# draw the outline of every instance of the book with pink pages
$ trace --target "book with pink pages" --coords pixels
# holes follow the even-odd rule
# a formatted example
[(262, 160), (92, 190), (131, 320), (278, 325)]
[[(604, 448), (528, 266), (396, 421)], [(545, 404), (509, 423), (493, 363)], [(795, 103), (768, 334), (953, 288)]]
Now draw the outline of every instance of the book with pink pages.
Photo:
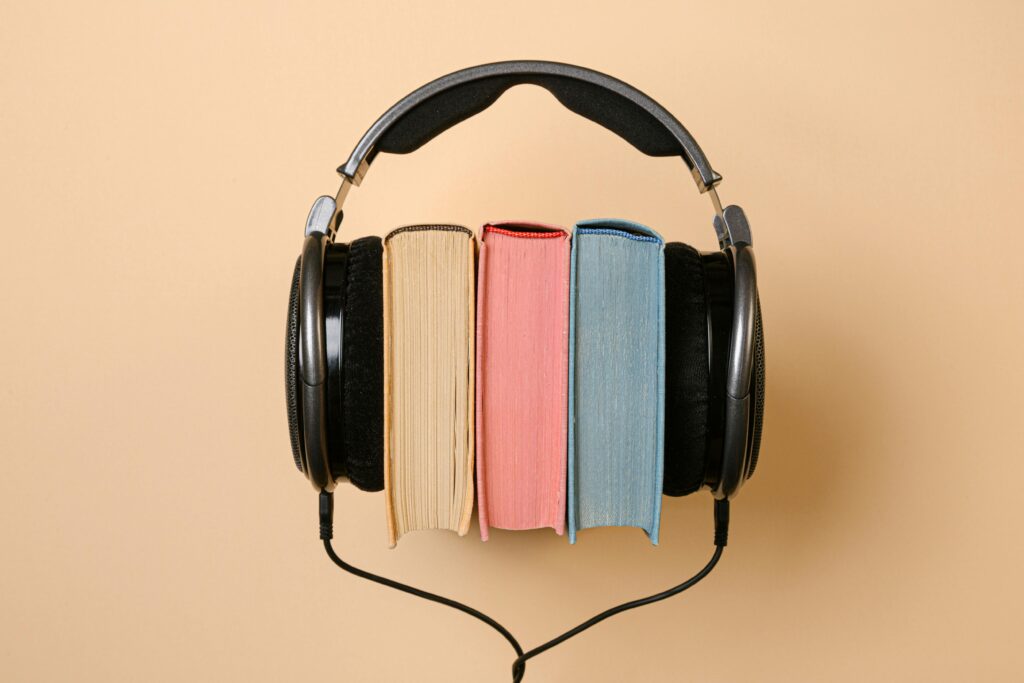
[(526, 221), (487, 224), (481, 230), (477, 288), (476, 469), (481, 537), (487, 541), (491, 528), (522, 530), (552, 527), (560, 536), (565, 530), (566, 500), (570, 236), (565, 229)]

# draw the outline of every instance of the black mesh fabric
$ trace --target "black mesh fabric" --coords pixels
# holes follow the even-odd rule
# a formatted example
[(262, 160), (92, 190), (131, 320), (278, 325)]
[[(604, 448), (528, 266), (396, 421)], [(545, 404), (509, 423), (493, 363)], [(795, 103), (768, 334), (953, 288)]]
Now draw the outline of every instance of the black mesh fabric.
[(709, 393), (708, 342), (708, 327), (703, 268), (699, 252), (687, 244), (670, 243), (665, 245), (665, 334), (666, 356), (664, 449), (664, 472), (663, 491), (666, 495), (681, 496), (697, 491), (703, 484), (706, 467), (705, 463)]
[(295, 466), (303, 472), (301, 453), (302, 446), (299, 425), (300, 420), (298, 386), (298, 352), (299, 330), (299, 292), (301, 257), (296, 262), (290, 289), (290, 294), (286, 330), (285, 365), (285, 383), (288, 421), (290, 440)]
[(760, 302), (758, 296), (755, 321), (754, 376), (754, 405), (751, 444), (751, 457), (747, 478), (752, 476), (757, 466), (762, 434), (765, 399), (766, 367), (762, 316)]
[(347, 475), (354, 485), (364, 491), (378, 491), (383, 489), (384, 428), (383, 344), (382, 243), (379, 237), (367, 237), (353, 241), (349, 247), (348, 276), (343, 337), (343, 437)]

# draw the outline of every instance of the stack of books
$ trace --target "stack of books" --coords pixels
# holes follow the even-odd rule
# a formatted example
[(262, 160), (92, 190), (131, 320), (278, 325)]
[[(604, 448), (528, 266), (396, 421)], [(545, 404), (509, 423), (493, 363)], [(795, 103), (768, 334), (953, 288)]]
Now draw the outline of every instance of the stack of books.
[(406, 531), (441, 528), (463, 535), (469, 532), (476, 498), (481, 539), (488, 540), (492, 529), (520, 530), (550, 528), (575, 543), (578, 531), (606, 525), (642, 528), (653, 544), (658, 542), (663, 470), (665, 346), (664, 242), (656, 232), (637, 224), (618, 220), (594, 220), (578, 223), (573, 230), (526, 221), (485, 224), (478, 236), (459, 225), (421, 225), (401, 228), (386, 236), (383, 249), (385, 432), (384, 465), (388, 537), (393, 547)]

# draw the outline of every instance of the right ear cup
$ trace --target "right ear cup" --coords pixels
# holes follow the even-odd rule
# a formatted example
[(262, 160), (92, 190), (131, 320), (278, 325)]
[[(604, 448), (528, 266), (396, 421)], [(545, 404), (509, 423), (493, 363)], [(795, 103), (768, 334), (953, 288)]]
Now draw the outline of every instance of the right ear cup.
[(664, 449), (664, 469), (663, 492), (671, 496), (682, 496), (697, 491), (705, 481), (709, 401), (709, 372), (708, 327), (704, 272), (701, 255), (695, 248), (682, 243), (668, 243), (664, 250), (665, 272), (665, 337), (666, 353)]
[(344, 449), (347, 475), (354, 485), (365, 491), (381, 491), (384, 485), (384, 397), (383, 272), (383, 247), (380, 237), (367, 237), (352, 241), (348, 251), (348, 271), (343, 336), (343, 362), (342, 414)]
[(666, 317), (665, 440), (663, 492), (667, 495), (680, 496), (695, 492), (705, 485), (715, 488), (721, 476), (726, 431), (725, 396), (731, 340), (734, 296), (734, 270), (728, 254), (722, 251), (702, 253), (683, 243), (670, 243), (665, 246)]

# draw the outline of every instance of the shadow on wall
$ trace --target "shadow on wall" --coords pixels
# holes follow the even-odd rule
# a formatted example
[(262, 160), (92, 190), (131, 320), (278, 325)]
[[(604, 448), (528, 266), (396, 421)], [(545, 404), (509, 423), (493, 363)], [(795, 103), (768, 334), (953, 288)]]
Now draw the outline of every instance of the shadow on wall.
[[(764, 439), (758, 471), (734, 502), (730, 549), (755, 560), (744, 564), (728, 563), (729, 571), (795, 586), (831, 554), (830, 543), (842, 543), (842, 530), (857, 507), (849, 503), (882, 469), (868, 458), (865, 425), (878, 425), (892, 413), (866, 355), (842, 343), (850, 337), (815, 320), (796, 304), (767, 318), (768, 388)], [(476, 525), (464, 539), (448, 533), (414, 533), (403, 538), (396, 551), (384, 551), (366, 564), (428, 589), (455, 595), (507, 619), (523, 612), (557, 613), (553, 627), (618, 602), (661, 590), (684, 579), (701, 567), (712, 551), (712, 498), (706, 490), (684, 498), (664, 498), (660, 546), (652, 547), (642, 530), (631, 528), (601, 528), (582, 531), (575, 547), (548, 529), (520, 532), (493, 530), (491, 540), (482, 544)]]
[(882, 463), (872, 461), (878, 452), (871, 434), (884, 429), (886, 421), (898, 414), (895, 406), (886, 405), (887, 393), (878, 389), (886, 383), (870, 360), (870, 350), (852, 347), (850, 334), (814, 318), (810, 310), (798, 307), (778, 311), (780, 320), (773, 327), (767, 317), (767, 396), (764, 440), (758, 470), (733, 504), (733, 528), (758, 547), (761, 560), (769, 560), (775, 571), (798, 577), (815, 564), (808, 556), (830, 552), (830, 544), (839, 542), (857, 506), (851, 503), (885, 470)]

